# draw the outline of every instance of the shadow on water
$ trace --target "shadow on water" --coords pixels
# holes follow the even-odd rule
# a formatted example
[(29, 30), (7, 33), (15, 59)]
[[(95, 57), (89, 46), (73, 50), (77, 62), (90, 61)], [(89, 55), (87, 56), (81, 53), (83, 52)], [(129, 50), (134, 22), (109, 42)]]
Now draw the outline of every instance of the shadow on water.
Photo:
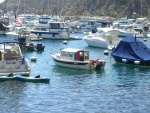
[(55, 72), (59, 73), (59, 75), (76, 75), (87, 74), (91, 74), (94, 72), (90, 70), (85, 70), (75, 69), (62, 67), (55, 65), (52, 70)]

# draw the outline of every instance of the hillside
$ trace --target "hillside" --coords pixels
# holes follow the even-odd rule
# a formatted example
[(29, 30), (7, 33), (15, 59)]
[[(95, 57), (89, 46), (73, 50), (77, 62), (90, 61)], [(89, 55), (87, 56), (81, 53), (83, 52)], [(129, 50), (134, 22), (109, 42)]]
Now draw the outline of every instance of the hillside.
[[(150, 0), (133, 0), (135, 1), (131, 0), (20, 0), (20, 4), (18, 9), (18, 13), (24, 13), (24, 5), (25, 7), (25, 13), (33, 13), (42, 15), (43, 14), (52, 14), (71, 15), (93, 15), (100, 16), (105, 15), (119, 17), (128, 15), (129, 17), (132, 16), (132, 12), (136, 12), (136, 15), (149, 16), (150, 16)], [(5, 2), (1, 3), (0, 6), (2, 10), (7, 9), (7, 11), (12, 10), (15, 12), (16, 12), (18, 6), (19, 0), (5, 0)], [(141, 1), (142, 1), (142, 5), (141, 5)], [(6, 5), (6, 9), (5, 7)]]

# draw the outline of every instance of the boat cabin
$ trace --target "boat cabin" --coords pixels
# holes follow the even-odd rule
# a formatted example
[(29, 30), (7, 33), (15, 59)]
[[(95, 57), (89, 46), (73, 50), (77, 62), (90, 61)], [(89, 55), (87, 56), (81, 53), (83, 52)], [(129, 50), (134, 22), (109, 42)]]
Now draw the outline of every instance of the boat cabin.
[(65, 25), (64, 24), (66, 23), (62, 22), (50, 22), (49, 25), (51, 29), (59, 29), (64, 28)]
[(87, 51), (78, 49), (66, 48), (67, 49), (62, 49), (61, 51), (61, 55), (60, 55), (62, 59), (68, 60), (79, 61), (84, 61), (89, 60), (89, 52)]
[(21, 56), (22, 58), (22, 54), (18, 44), (18, 41), (12, 41), (11, 43), (11, 39), (9, 43), (9, 40), (6, 39), (7, 42), (6, 43), (0, 43), (0, 69), (7, 68), (19, 68), (20, 65), (22, 61)]
[(44, 24), (46, 24), (50, 21), (51, 17), (49, 16), (43, 16), (39, 18), (39, 23)]

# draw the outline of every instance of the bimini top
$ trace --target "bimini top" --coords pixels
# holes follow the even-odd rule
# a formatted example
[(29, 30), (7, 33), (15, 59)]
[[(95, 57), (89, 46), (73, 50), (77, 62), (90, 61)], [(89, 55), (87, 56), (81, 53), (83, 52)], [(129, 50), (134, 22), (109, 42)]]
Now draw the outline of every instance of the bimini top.
[(143, 42), (142, 42), (135, 37), (133, 36), (130, 36), (123, 38), (118, 45), (111, 53), (112, 56), (121, 58), (124, 59), (122, 58), (129, 60), (137, 60), (144, 61), (142, 60), (146, 61), (150, 60), (150, 49), (143, 44)]
[(4, 38), (0, 38), (0, 44), (5, 43), (20, 43), (16, 40)]

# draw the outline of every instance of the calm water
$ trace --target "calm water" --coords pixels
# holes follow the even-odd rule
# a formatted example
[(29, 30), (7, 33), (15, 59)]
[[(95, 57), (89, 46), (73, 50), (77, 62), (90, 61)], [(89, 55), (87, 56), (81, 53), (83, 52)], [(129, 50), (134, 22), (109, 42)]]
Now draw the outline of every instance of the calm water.
[[(147, 68), (118, 64), (109, 56), (104, 56), (103, 53), (104, 49), (88, 47), (84, 40), (74, 40), (70, 41), (64, 46), (63, 41), (43, 40), (42, 44), (46, 46), (45, 51), (41, 53), (33, 52), (27, 52), (23, 51), (24, 56), (28, 59), (31, 68), (31, 72), (30, 76), (40, 75), (43, 77), (48, 77), (51, 79), (49, 84), (37, 83), (28, 83), (16, 81), (12, 81), (0, 82), (0, 113), (150, 113), (150, 68)], [(70, 69), (56, 66), (51, 58), (50, 53), (57, 53), (61, 49), (67, 47), (82, 48), (90, 51), (90, 59), (106, 59), (107, 63), (103, 71), (93, 71)], [(31, 62), (30, 60), (33, 55), (37, 57), (37, 62)], [(150, 47), (149, 41), (146, 42), (146, 44)], [(81, 34), (78, 36), (82, 36)]]

